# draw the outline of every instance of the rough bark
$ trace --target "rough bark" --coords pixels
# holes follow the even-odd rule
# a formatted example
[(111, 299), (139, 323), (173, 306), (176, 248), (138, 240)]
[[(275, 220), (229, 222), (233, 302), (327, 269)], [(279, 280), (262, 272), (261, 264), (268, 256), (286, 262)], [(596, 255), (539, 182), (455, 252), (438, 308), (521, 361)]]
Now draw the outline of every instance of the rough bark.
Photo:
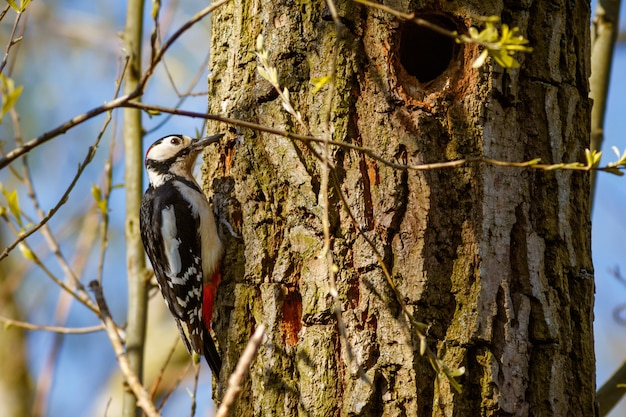
[[(595, 377), (592, 327), (593, 271), (590, 254), (589, 183), (587, 174), (564, 171), (542, 171), (475, 164), (457, 168), (422, 171), (394, 169), (352, 150), (332, 149), (339, 185), (358, 221), (383, 257), (414, 318), (429, 325), (428, 344), (452, 367), (465, 366), (462, 393), (456, 393), (445, 378), (439, 378), (421, 355), (415, 329), (401, 312), (372, 251), (343, 208), (336, 189), (330, 191), (332, 247), (348, 340), (339, 337), (325, 260), (318, 257), (323, 242), (319, 163), (302, 143), (256, 131), (233, 128), (230, 142), (206, 158), (205, 173), (219, 217), (229, 222), (237, 238), (224, 227), (226, 252), (214, 326), (224, 360), (224, 375), (231, 371), (255, 324), (263, 322), (269, 331), (233, 415), (371, 416), (474, 415), (546, 415), (593, 416)], [(323, 4), (304, 2), (258, 2), (235, 0), (213, 15), (211, 76), (209, 80), (210, 112), (306, 134), (286, 113), (271, 86), (256, 74), (255, 39), (262, 32), (281, 81), (315, 136), (323, 135), (327, 90), (312, 95), (312, 79), (330, 74), (333, 51), (339, 47), (331, 120), (334, 140), (370, 147), (387, 160), (413, 165), (469, 157), (485, 157), (508, 161), (536, 159), (554, 163), (581, 160), (589, 137), (588, 63), (589, 5), (582, 2), (393, 2), (387, 4), (403, 12), (428, 11), (430, 18), (460, 31), (477, 22), (474, 16), (497, 15), (511, 26), (519, 26), (536, 50), (523, 58), (520, 70), (503, 70), (491, 62), (477, 70), (470, 66), (480, 51), (474, 46), (458, 46), (410, 27), (386, 13), (346, 1), (337, 5), (346, 29), (337, 44), (335, 26)], [(412, 65), (436, 74), (428, 83), (416, 80)], [(451, 50), (451, 63), (438, 67), (440, 48)], [(347, 359), (346, 348), (351, 347), (365, 377)], [(210, 132), (224, 131), (227, 126), (212, 124)]]

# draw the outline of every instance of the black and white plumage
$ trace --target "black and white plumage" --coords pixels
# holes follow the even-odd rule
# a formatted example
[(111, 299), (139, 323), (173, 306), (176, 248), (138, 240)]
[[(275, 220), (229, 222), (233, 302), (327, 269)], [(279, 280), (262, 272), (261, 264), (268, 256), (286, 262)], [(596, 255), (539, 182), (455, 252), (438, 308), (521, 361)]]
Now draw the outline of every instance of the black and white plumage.
[(140, 214), (141, 234), (145, 250), (152, 264), (161, 292), (177, 324), (181, 337), (188, 351), (205, 355), (214, 375), (218, 378), (221, 362), (209, 331), (215, 293), (220, 276), (219, 268), (222, 248), (211, 207), (192, 175), (195, 160), (204, 147), (219, 140), (223, 135), (219, 134), (198, 140), (182, 135), (169, 135), (154, 142), (146, 153), (145, 164), (150, 184), (143, 197)]

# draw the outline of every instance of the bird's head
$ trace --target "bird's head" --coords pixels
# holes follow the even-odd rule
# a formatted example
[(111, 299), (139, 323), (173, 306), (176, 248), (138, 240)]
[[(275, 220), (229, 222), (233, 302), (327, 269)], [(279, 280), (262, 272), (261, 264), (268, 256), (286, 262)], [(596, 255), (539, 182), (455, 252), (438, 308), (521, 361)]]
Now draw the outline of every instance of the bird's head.
[(144, 163), (147, 171), (150, 183), (154, 186), (165, 181), (173, 176), (177, 176), (192, 179), (192, 170), (197, 157), (203, 148), (218, 141), (224, 134), (218, 134), (198, 139), (194, 139), (188, 136), (179, 134), (174, 134), (163, 137), (154, 142), (147, 150)]

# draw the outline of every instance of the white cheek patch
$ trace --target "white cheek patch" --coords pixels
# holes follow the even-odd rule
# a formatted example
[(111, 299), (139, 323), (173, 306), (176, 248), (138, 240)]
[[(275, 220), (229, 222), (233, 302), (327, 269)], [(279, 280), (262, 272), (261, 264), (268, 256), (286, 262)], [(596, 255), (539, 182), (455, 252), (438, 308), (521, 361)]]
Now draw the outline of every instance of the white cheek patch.
[(165, 207), (161, 212), (162, 218), (162, 222), (161, 231), (165, 254), (168, 264), (170, 273), (173, 275), (179, 274), (181, 270), (181, 259), (179, 251), (180, 240), (177, 237), (176, 219), (173, 205)]
[(163, 161), (168, 159), (174, 156), (179, 151), (181, 147), (173, 145), (167, 141), (165, 141), (150, 149), (147, 155), (146, 155), (149, 159), (157, 161)]

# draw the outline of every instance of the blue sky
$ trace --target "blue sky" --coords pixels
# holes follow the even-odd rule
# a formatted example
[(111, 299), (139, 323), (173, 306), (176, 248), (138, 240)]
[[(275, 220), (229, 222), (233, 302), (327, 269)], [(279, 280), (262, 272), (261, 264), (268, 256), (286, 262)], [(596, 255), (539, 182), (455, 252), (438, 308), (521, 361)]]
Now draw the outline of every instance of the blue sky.
[[(125, 2), (57, 0), (55, 9), (47, 9), (43, 2), (33, 2), (31, 6), (46, 16), (42, 25), (29, 24), (15, 68), (14, 79), (26, 87), (19, 103), (25, 137), (32, 137), (112, 98), (115, 77), (119, 70), (119, 52), (122, 45), (117, 34), (123, 30)], [(595, 318), (598, 385), (602, 384), (626, 357), (626, 328), (613, 320), (613, 309), (626, 301), (626, 288), (611, 276), (610, 270), (618, 266), (626, 276), (626, 259), (624, 255), (626, 228), (626, 177), (599, 174), (593, 220), (593, 253), (597, 284)], [(48, 410), (47, 417), (103, 415), (104, 407), (101, 402), (94, 408), (93, 399), (117, 367), (108, 340), (101, 334), (70, 336), (63, 339)], [(31, 158), (33, 169), (46, 169), (45, 178), (37, 177), (35, 185), (44, 207), (51, 207), (84, 156), (105, 118), (99, 116), (39, 149)], [(123, 322), (126, 303), (126, 284), (123, 235), (123, 189), (116, 189), (111, 198), (111, 240), (105, 270), (105, 290), (109, 304), (118, 322)], [(605, 131), (605, 163), (613, 160), (612, 145), (624, 152), (626, 148), (626, 71), (626, 44), (621, 44), (616, 51)], [(167, 60), (179, 90), (184, 90), (204, 61), (209, 31), (207, 23), (203, 22), (182, 38)], [(20, 293), (20, 299), (32, 322), (49, 323), (57, 302), (58, 288), (37, 270), (31, 270)], [(110, 144), (110, 135), (106, 135), (99, 152), (72, 195), (72, 203), (62, 208), (57, 219), (50, 222), (53, 229), (62, 231), (68, 218), (78, 217), (92, 200), (90, 189), (93, 182), (100, 182), (101, 172)], [(39, 375), (54, 334), (33, 331), (29, 336), (29, 352), (35, 378)], [(166, 125), (147, 135), (144, 148), (163, 135), (175, 132), (191, 134), (202, 129), (202, 121), (173, 116)], [(161, 70), (149, 86), (145, 99), (149, 103), (171, 106), (178, 100)], [(190, 0), (181, 0), (174, 14), (163, 15), (162, 22), (176, 28), (201, 6)], [(73, 303), (66, 325), (73, 327), (96, 324), (95, 318), (83, 308)], [(186, 101), (182, 108), (203, 111), (206, 107), (205, 98), (201, 96)], [(185, 407), (189, 400), (183, 390), (168, 407)], [(145, 127), (150, 132), (164, 117), (146, 118)], [(121, 157), (120, 126), (116, 126), (115, 154)], [(201, 379), (203, 393), (209, 390), (208, 371), (205, 366)], [(123, 183), (123, 175), (120, 167), (114, 170), (114, 184)], [(194, 91), (206, 90), (206, 70)], [(206, 397), (199, 405), (199, 416), (211, 406)], [(613, 412), (612, 416), (626, 415), (626, 403), (622, 401), (621, 408)], [(96, 258), (90, 257), (86, 277), (96, 267)], [(72, 253), (74, 241), (68, 238), (63, 248)], [(0, 23), (0, 33), (6, 33), (10, 18)], [(42, 247), (41, 239), (32, 238), (34, 247)], [(55, 262), (47, 259), (52, 269), (61, 274)], [(87, 41), (76, 35), (85, 33), (85, 27), (89, 28)], [(626, 13), (622, 10), (622, 27), (626, 27)], [(7, 181), (5, 173), (0, 172), (0, 181)], [(85, 366), (91, 371), (85, 377)], [(0, 132), (5, 135), (4, 127), (0, 125)], [(147, 30), (151, 27), (148, 17)], [(48, 178), (58, 179), (51, 183)]]
[[(24, 137), (31, 138), (113, 98), (116, 77), (119, 72), (122, 43), (119, 36), (124, 26), (125, 2), (60, 0), (56, 2), (32, 2), (30, 21), (21, 45), (12, 75), (16, 83), (26, 85), (17, 107), (20, 112)], [(117, 369), (111, 345), (103, 332), (95, 334), (63, 337), (46, 413), (47, 417), (105, 415), (107, 396), (95, 401)], [(104, 116), (100, 116), (69, 131), (64, 135), (42, 146), (30, 156), (36, 190), (44, 208), (52, 207), (68, 184), (104, 122)], [(110, 308), (118, 323), (124, 323), (127, 299), (123, 229), (124, 221), (124, 189), (119, 187), (111, 195), (111, 234), (104, 274), (104, 290)], [(94, 159), (70, 196), (70, 200), (49, 223), (52, 229), (65, 237), (62, 249), (70, 256), (74, 252), (80, 224), (67, 225), (68, 219), (79, 219), (93, 200), (90, 191), (92, 184), (102, 184), (102, 168), (110, 150), (112, 133), (107, 133), (104, 138)], [(204, 67), (195, 92), (206, 91), (207, 72), (205, 61), (210, 33), (207, 19), (194, 27), (171, 49), (166, 62), (180, 92), (186, 90), (198, 71)], [(58, 288), (37, 269), (31, 269), (18, 295), (30, 322), (52, 324), (59, 293)], [(162, 128), (152, 131), (166, 117), (144, 118), (144, 127), (149, 133), (145, 136), (144, 149), (161, 136), (171, 133), (185, 133), (191, 135), (202, 130), (202, 121), (173, 116)], [(39, 379), (55, 335), (45, 332), (30, 332), (28, 338), (29, 356), (35, 381)], [(172, 107), (178, 98), (163, 71), (159, 70), (148, 87), (145, 102)], [(174, 13), (164, 11), (161, 22), (171, 33), (200, 8), (196, 1), (179, 1)], [(65, 326), (76, 327), (95, 325), (97, 321), (91, 312), (73, 302)], [(198, 401), (198, 416), (211, 407), (209, 369), (204, 367), (201, 375), (199, 392), (205, 393)], [(185, 389), (191, 389), (192, 380), (188, 377), (165, 408), (188, 409), (190, 401)], [(114, 152), (117, 160), (121, 162), (122, 147), (119, 123), (122, 117), (118, 117), (110, 132), (115, 132)], [(188, 98), (182, 107), (201, 112), (206, 109), (206, 97)], [(93, 254), (88, 261), (83, 281), (94, 279), (98, 260)], [(114, 165), (113, 184), (123, 184), (123, 167)], [(54, 272), (62, 277), (61, 270), (51, 255), (45, 261)], [(10, 15), (0, 25), (1, 33), (8, 33), (14, 16)], [(41, 238), (34, 236), (28, 241), (36, 248), (44, 248)], [(146, 34), (152, 29), (149, 2), (147, 7)], [(11, 182), (3, 171), (0, 179), (9, 189)], [(116, 404), (109, 407), (109, 415), (116, 415)], [(22, 207), (27, 208), (26, 198), (21, 196)], [(162, 342), (169, 349), (172, 342), (167, 339)], [(8, 127), (0, 126), (3, 135)], [(159, 296), (152, 301), (162, 302)], [(33, 15), (42, 17), (39, 21)]]
[[(626, 360), (626, 327), (613, 321), (613, 310), (621, 304), (626, 303), (626, 287), (615, 279), (609, 271), (618, 267), (626, 277), (626, 247), (624, 237), (626, 233), (626, 178), (601, 173), (598, 177), (595, 203), (592, 221), (592, 250), (596, 280), (595, 328), (597, 367), (597, 381), (599, 386), (610, 377), (619, 365)], [(610, 147), (615, 146), (623, 153), (626, 148), (626, 60), (626, 43), (617, 46), (614, 60), (605, 129), (604, 162), (615, 161), (615, 156)], [(619, 405), (610, 416), (614, 417), (626, 415), (626, 402), (623, 398)], [(624, 6), (621, 13), (622, 32), (626, 26)]]

